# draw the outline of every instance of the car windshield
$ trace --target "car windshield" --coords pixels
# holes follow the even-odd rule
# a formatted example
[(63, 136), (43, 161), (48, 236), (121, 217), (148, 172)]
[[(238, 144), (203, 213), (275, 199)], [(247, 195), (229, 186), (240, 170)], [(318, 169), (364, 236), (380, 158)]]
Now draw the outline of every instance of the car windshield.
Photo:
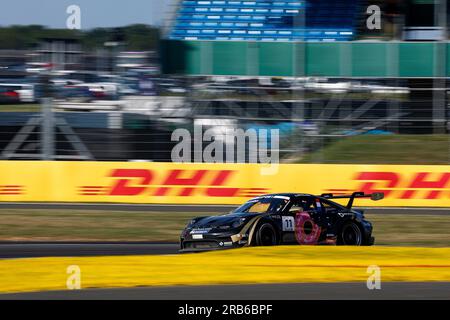
[(286, 198), (278, 198), (272, 197), (270, 198), (260, 198), (251, 200), (246, 203), (234, 211), (236, 213), (261, 213), (259, 214), (268, 213), (277, 213), (281, 211), (285, 206), (289, 200)]

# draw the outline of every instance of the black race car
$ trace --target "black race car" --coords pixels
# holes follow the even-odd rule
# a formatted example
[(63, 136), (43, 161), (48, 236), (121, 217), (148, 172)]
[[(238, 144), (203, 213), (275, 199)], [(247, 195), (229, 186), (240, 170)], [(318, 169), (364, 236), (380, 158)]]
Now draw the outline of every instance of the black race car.
[[(275, 194), (262, 196), (252, 199), (227, 215), (194, 218), (182, 232), (180, 242), (181, 248), (180, 252), (202, 251), (235, 248), (247, 246), (265, 246), (295, 244), (308, 245), (328, 244), (335, 245), (369, 246), (374, 244), (374, 237), (372, 237), (372, 224), (365, 219), (363, 211), (351, 209), (356, 198), (370, 198), (375, 201), (383, 199), (384, 193), (378, 193), (367, 195), (361, 192), (357, 192), (350, 195), (343, 195), (323, 194), (319, 196), (307, 194)], [(343, 206), (329, 199), (349, 199), (347, 206)]]

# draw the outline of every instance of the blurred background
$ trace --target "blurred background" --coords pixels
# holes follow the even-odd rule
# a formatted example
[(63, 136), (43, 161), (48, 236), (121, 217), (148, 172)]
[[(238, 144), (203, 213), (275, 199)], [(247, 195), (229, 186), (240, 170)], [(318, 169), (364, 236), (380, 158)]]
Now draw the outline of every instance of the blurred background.
[(129, 1), (125, 4), (79, 1), (81, 30), (70, 30), (65, 27), (69, 2), (46, 0), (39, 5), (5, 1), (0, 16), (0, 158), (26, 160), (171, 161), (171, 133), (178, 128), (215, 128), (219, 134), (225, 128), (260, 129), (279, 129), (281, 134), (280, 155), (283, 163), (331, 163), (446, 164), (450, 163), (449, 103), (450, 48), (447, 41), (449, 4), (443, 0), (316, 0), (190, 1), (186, 0), (158, 1)]

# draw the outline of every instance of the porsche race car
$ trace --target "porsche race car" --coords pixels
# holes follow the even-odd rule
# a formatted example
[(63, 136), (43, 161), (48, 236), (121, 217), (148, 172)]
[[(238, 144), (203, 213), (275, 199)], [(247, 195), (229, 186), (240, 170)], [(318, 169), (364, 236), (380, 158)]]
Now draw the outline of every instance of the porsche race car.
[[(343, 195), (323, 194), (319, 196), (308, 194), (295, 194), (291, 193), (264, 195), (250, 200), (227, 215), (193, 218), (182, 232), (180, 239), (180, 252), (187, 252), (237, 248), (247, 246), (266, 246), (296, 244), (303, 245), (315, 245), (326, 244), (333, 245), (366, 246), (373, 245), (375, 240), (372, 234), (373, 226), (365, 217), (363, 211), (353, 209), (354, 200), (358, 198), (369, 198), (375, 201), (384, 199), (384, 193), (376, 193), (368, 195), (358, 191), (350, 195)], [(348, 204), (344, 206), (333, 201), (333, 199), (348, 199)]]

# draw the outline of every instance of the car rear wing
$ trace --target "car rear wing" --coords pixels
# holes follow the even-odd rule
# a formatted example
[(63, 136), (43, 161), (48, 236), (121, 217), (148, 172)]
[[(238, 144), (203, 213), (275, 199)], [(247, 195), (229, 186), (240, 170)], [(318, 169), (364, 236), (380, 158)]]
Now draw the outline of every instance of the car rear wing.
[(349, 195), (335, 195), (331, 193), (326, 193), (321, 195), (322, 198), (331, 199), (349, 199), (349, 201), (347, 205), (347, 209), (351, 209), (353, 206), (354, 200), (357, 198), (369, 198), (374, 201), (378, 201), (384, 199), (384, 193), (380, 193), (366, 194), (363, 192), (354, 192), (353, 194)]

